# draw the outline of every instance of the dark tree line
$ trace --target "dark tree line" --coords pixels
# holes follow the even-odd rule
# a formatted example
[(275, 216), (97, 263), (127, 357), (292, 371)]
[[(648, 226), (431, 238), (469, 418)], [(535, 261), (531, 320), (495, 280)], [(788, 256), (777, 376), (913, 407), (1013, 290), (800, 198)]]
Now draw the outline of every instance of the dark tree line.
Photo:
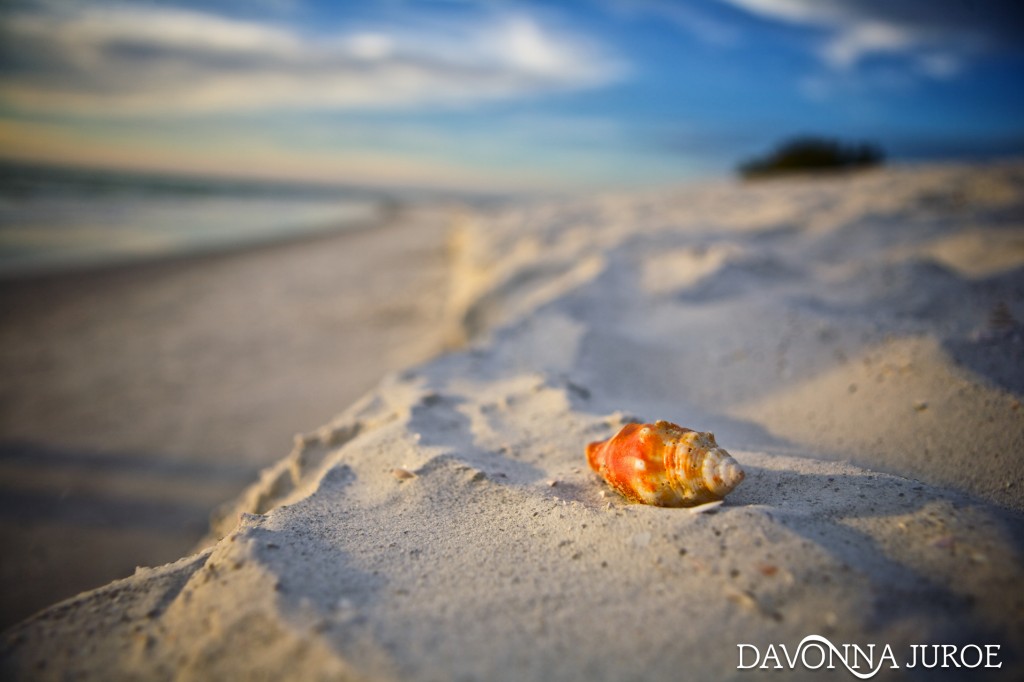
[(757, 178), (781, 174), (798, 173), (811, 173), (821, 171), (861, 169), (879, 165), (884, 161), (884, 155), (880, 148), (869, 143), (845, 144), (833, 139), (806, 136), (791, 139), (781, 144), (772, 152), (765, 156), (751, 159), (741, 163), (737, 171), (745, 178)]

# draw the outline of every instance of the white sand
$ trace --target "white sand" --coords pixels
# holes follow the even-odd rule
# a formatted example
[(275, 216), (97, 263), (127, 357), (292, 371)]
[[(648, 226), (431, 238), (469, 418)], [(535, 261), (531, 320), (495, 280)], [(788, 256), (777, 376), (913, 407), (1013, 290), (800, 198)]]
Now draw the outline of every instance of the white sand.
[[(985, 679), (1013, 679), (1024, 672), (1024, 516), (1024, 410), (1024, 337), (1024, 167), (893, 169), (847, 178), (697, 186), (682, 190), (525, 207), (464, 218), (458, 229), (451, 308), (471, 347), (394, 375), (323, 428), (309, 433), (214, 525), (220, 540), (198, 554), (68, 600), (7, 632), (3, 670), (32, 678), (132, 676), (159, 679), (522, 679), (663, 680), (761, 677), (757, 671), (737, 671), (737, 643), (795, 645), (809, 633), (840, 643), (888, 643), (903, 661), (911, 643), (1000, 644), (1003, 666)], [(587, 470), (582, 448), (635, 417), (712, 430), (747, 470), (747, 480), (712, 514), (625, 504)], [(886, 667), (874, 680), (916, 675)]]

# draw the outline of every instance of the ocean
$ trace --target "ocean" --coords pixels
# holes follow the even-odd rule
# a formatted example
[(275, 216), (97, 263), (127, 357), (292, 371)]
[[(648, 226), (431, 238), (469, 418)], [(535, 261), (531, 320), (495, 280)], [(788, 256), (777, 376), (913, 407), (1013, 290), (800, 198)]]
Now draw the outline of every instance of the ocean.
[(199, 253), (346, 229), (381, 219), (395, 204), (395, 199), (382, 191), (341, 188), (323, 185), (269, 182), (50, 167), (3, 163), (0, 167), (0, 277), (86, 268), (145, 260), (171, 255)]

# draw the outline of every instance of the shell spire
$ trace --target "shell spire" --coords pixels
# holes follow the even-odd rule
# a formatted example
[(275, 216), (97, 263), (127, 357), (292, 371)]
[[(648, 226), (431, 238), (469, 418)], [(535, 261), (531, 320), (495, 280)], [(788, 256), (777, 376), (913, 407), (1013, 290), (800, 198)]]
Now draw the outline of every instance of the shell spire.
[(717, 446), (713, 433), (696, 431), (665, 421), (658, 421), (653, 424), (627, 424), (615, 435), (607, 440), (591, 443), (586, 448), (588, 463), (614, 489), (631, 501), (669, 507), (693, 506), (722, 499), (744, 479), (744, 473), (736, 460), (725, 450)]

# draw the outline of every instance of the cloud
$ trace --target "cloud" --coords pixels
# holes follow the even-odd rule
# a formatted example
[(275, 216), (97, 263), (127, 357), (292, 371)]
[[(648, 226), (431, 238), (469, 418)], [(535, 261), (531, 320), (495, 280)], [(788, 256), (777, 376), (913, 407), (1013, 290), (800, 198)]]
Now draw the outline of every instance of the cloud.
[(23, 111), (120, 115), (229, 112), (292, 109), (331, 109), (445, 107), (602, 86), (623, 76), (625, 63), (595, 41), (572, 31), (546, 25), (528, 14), (480, 13), (407, 25), (377, 25), (325, 34), (287, 25), (231, 18), (204, 12), (149, 5), (89, 4), (76, 6), (42, 6), (0, 15), (0, 102)]
[(975, 2), (963, 0), (721, 0), (756, 15), (793, 24), (815, 26), (830, 30), (832, 35), (819, 54), (830, 67), (840, 70), (850, 69), (866, 58), (879, 54), (907, 56), (922, 73), (938, 78), (947, 78), (958, 74), (967, 60), (983, 52), (997, 50), (1018, 50), (1020, 36), (1024, 34), (1024, 9), (1018, 0), (990, 0)]
[(629, 17), (648, 16), (669, 22), (703, 43), (721, 47), (732, 47), (740, 42), (740, 32), (733, 26), (716, 20), (689, 5), (671, 0), (604, 0), (608, 9), (620, 15)]

